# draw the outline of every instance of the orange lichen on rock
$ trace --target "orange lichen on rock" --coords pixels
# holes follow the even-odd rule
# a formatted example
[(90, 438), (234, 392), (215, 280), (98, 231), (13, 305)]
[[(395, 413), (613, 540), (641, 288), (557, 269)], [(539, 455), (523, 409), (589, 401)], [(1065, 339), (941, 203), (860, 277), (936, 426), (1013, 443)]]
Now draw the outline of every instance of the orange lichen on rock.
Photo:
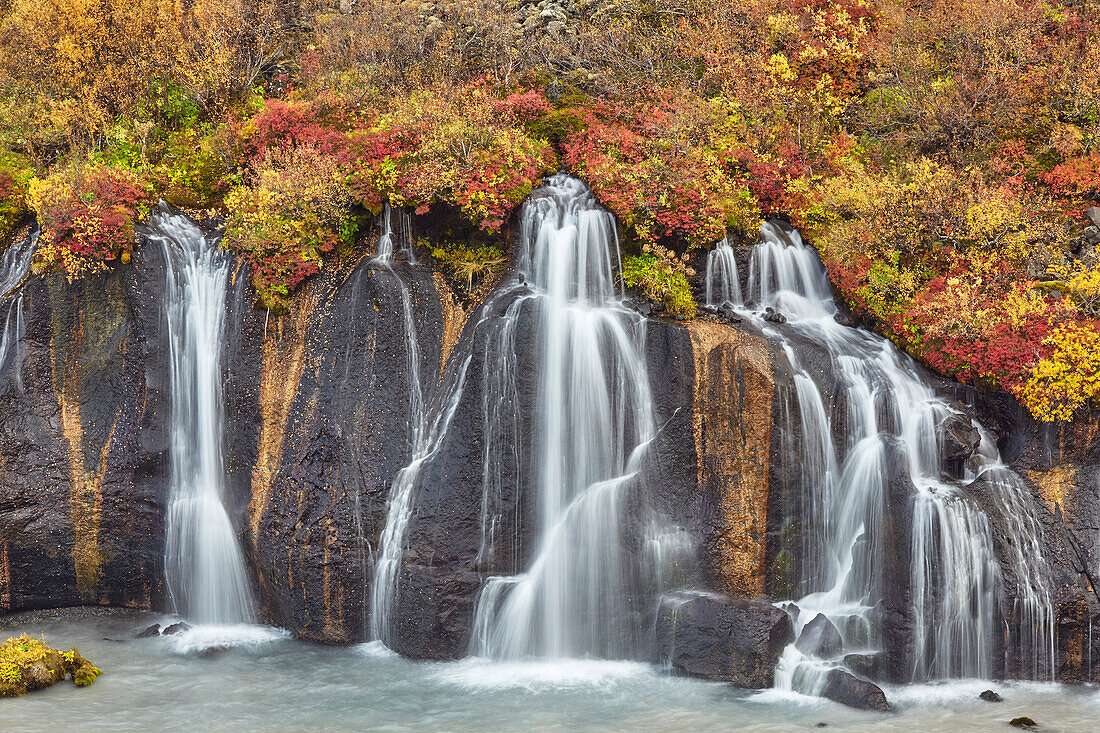
[(695, 363), (694, 423), (699, 485), (715, 491), (719, 501), (718, 534), (712, 569), (723, 591), (734, 595), (752, 597), (764, 595), (766, 573), (766, 529), (769, 487), (769, 465), (772, 418), (773, 381), (768, 347), (762, 340), (723, 325), (702, 321), (688, 323)]

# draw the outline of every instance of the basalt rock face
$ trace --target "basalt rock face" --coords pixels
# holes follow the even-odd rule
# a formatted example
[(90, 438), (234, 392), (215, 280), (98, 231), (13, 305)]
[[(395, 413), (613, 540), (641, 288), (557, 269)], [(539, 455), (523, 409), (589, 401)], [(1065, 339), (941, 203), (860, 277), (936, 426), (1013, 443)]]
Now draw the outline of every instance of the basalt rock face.
[(24, 288), (25, 333), (16, 365), (0, 378), (0, 611), (88, 604), (156, 606), (162, 603), (164, 522), (167, 486), (167, 431), (168, 348), (163, 306), (164, 261), (157, 247), (141, 248), (131, 263), (70, 286), (61, 275), (30, 279)]
[(387, 266), (366, 261), (333, 270), (309, 283), (288, 314), (266, 318), (255, 312), (243, 316), (242, 347), (231, 362), (237, 409), (230, 416), (230, 464), (241, 486), (251, 486), (246, 535), (263, 598), (274, 622), (304, 637), (333, 644), (367, 639), (370, 591), (378, 540), (385, 522), (387, 499), (395, 475), (410, 460), (410, 393), (412, 375), (403, 291), (407, 293), (419, 349), (419, 374), (424, 395), (432, 394), (439, 376), (445, 319), (436, 282), (428, 272), (402, 264)]

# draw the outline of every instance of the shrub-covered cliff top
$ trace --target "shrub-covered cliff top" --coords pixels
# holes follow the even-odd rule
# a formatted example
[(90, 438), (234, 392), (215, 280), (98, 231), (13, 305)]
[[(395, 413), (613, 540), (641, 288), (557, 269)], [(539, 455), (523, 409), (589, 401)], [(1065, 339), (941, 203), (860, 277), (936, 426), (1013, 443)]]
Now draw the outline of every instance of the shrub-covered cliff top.
[(224, 215), (227, 244), (252, 260), (252, 280), (262, 306), (284, 309), (298, 286), (331, 259), (356, 252), (369, 219), (388, 202), (445, 222), (433, 254), (456, 272), (480, 272), (500, 262), (500, 236), (516, 206), (544, 174), (562, 168), (582, 177), (623, 225), (630, 280), (683, 315), (695, 312), (685, 280), (699, 267), (701, 253), (728, 234), (750, 242), (762, 216), (785, 216), (807, 233), (853, 311), (934, 368), (964, 380), (1007, 389), (1042, 419), (1068, 419), (1100, 392), (1100, 209), (1100, 150), (1100, 9), (1094, 0), (1064, 3), (1017, 0), (749, 0), (518, 0), (265, 2), (248, 0), (11, 0), (0, 5), (0, 237), (7, 237), (32, 210), (43, 227), (35, 271), (61, 270), (73, 280), (126, 261), (134, 244), (134, 225), (156, 199)]

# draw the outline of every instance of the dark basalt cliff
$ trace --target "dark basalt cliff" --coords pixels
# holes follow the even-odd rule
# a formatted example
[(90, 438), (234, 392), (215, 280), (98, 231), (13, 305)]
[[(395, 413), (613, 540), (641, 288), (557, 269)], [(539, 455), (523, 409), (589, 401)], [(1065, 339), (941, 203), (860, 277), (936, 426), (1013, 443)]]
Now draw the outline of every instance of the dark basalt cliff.
[[(493, 321), (514, 302), (503, 289), (461, 309), (442, 278), (425, 267), (398, 263), (386, 268), (365, 258), (336, 265), (308, 283), (285, 315), (254, 310), (243, 265), (235, 270), (229, 293), (225, 363), (227, 503), (249, 560), (263, 617), (305, 638), (340, 644), (367, 639), (372, 578), (393, 479), (410, 460), (410, 375), (403, 288), (413, 309), (422, 393), (431, 411), (454, 399), (452, 422), (418, 480), (395, 608), (394, 649), (415, 658), (453, 658), (467, 654), (477, 594), (487, 576), (514, 573), (529, 561), (534, 548), (533, 497), (522, 470), (532, 442), (530, 426), (492, 416), (524, 412), (534, 393), (533, 328), (516, 329), (516, 387), (495, 414), (493, 382), (500, 375)], [(23, 289), (26, 329), (17, 365), (0, 376), (0, 611), (86, 604), (166, 608), (163, 557), (168, 461), (168, 350), (164, 306), (165, 270), (159, 246), (140, 246), (132, 262), (73, 286), (57, 276), (31, 278)], [(752, 327), (707, 316), (686, 323), (650, 317), (646, 325), (646, 356), (658, 427), (626, 534), (640, 557), (646, 552), (646, 526), (656, 520), (691, 537), (687, 554), (671, 568), (680, 583), (743, 599), (794, 599), (805, 559), (799, 534), (804, 507), (799, 481), (798, 409), (788, 359)], [(1065, 680), (1088, 679), (1092, 652), (1100, 659), (1100, 635), (1088, 631), (1099, 610), (1092, 582), (1097, 564), (1100, 431), (1096, 417), (1055, 428), (1038, 425), (1009, 400), (948, 384), (928, 375), (943, 395), (969, 403), (997, 434), (1005, 460), (1027, 478), (1043, 534), (1056, 610), (1057, 673)], [(883, 679), (906, 679), (911, 636), (908, 559), (913, 490), (896, 450), (887, 449), (890, 484), (880, 614), (887, 649), (873, 671)], [(631, 602), (639, 635), (655, 646), (656, 587)], [(979, 481), (969, 493), (990, 515), (996, 543), (1005, 539), (999, 507)], [(800, 358), (829, 388), (830, 358), (807, 345)], [(1011, 620), (1012, 569), (1005, 562), (999, 616)], [(498, 515), (492, 554), (484, 553), (483, 513)], [(1023, 662), (1001, 652), (994, 674), (1013, 677)], [(482, 472), (488, 450), (499, 469), (487, 485)]]

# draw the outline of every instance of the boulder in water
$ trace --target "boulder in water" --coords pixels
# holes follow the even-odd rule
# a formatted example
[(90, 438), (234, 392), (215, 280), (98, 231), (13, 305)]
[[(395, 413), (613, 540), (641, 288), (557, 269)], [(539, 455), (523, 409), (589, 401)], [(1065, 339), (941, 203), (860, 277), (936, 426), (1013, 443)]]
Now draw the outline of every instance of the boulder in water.
[(948, 461), (959, 460), (964, 461), (972, 456), (980, 444), (981, 440), (981, 434), (970, 419), (962, 415), (951, 415), (946, 420), (943, 426), (944, 433), (943, 458)]
[(162, 633), (164, 635), (172, 635), (184, 632), (192, 628), (190, 625), (182, 621), (171, 625), (165, 628)]
[(1009, 724), (1014, 727), (1029, 730), (1034, 730), (1038, 728), (1038, 726), (1032, 718), (1024, 716), (1020, 716), (1011, 720)]
[(804, 654), (826, 658), (836, 656), (843, 649), (843, 639), (833, 623), (823, 614), (819, 612), (803, 629), (796, 643), (796, 648)]
[(878, 676), (879, 660), (879, 655), (873, 654), (858, 653), (844, 655), (843, 662), (845, 667), (858, 677), (873, 680)]
[(161, 635), (160, 634), (160, 624), (154, 623), (144, 629), (136, 635), (136, 638), (147, 638)]
[(789, 616), (782, 610), (764, 601), (737, 599), (714, 593), (692, 592), (677, 592), (662, 596), (656, 623), (657, 643), (661, 658), (683, 673), (704, 678), (728, 681), (739, 687), (754, 689), (769, 687), (772, 682), (774, 668), (784, 647), (794, 639), (793, 627)]
[(999, 694), (992, 690), (984, 690), (979, 696), (980, 699), (989, 702), (1003, 702), (1003, 698)]
[(847, 706), (862, 710), (870, 710), (887, 711), (891, 709), (883, 691), (874, 683), (860, 679), (840, 668), (829, 670), (824, 689), (822, 693), (824, 697)]

